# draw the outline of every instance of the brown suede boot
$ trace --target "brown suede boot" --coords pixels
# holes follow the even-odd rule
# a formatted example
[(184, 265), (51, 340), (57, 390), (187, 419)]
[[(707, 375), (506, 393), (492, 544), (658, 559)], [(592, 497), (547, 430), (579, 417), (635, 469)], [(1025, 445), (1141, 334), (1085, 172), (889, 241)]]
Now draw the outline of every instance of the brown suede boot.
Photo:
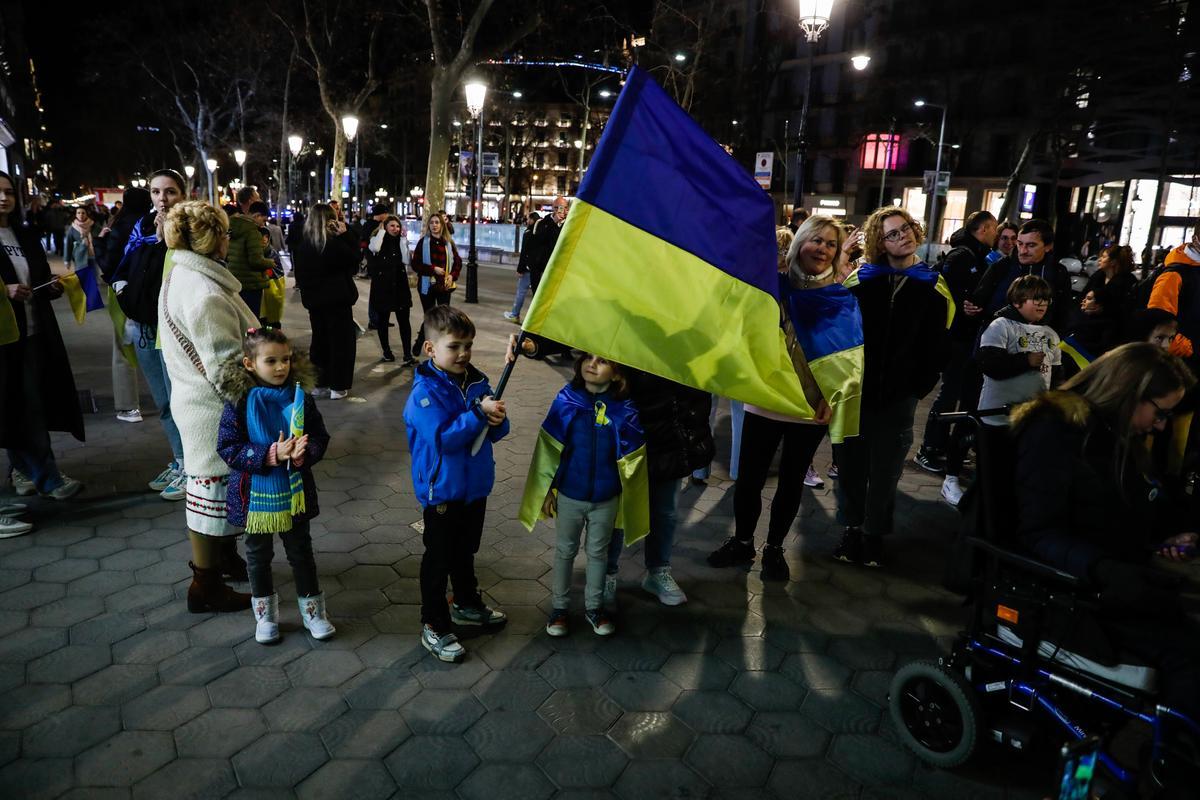
[(248, 582), (247, 562), (238, 554), (236, 536), (221, 537), (218, 547), (220, 562), (220, 571), (222, 576), (232, 581), (239, 582)]
[(193, 581), (188, 589), (187, 602), (189, 613), (234, 612), (248, 610), (251, 604), (251, 595), (237, 592), (223, 583), (220, 570), (216, 568), (202, 569), (189, 562), (193, 572)]

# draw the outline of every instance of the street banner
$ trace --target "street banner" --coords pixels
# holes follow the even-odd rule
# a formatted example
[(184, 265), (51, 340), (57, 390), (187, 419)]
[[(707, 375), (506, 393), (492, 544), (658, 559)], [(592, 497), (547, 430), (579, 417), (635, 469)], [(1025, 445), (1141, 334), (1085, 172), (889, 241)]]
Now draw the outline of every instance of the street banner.
[(815, 413), (805, 396), (781, 326), (773, 202), (734, 160), (642, 70), (631, 69), (563, 228), (524, 323), (525, 330), (677, 382), (799, 418), (812, 419)]
[(755, 158), (755, 169), (754, 173), (755, 179), (762, 189), (769, 191), (771, 187), (773, 168), (773, 152), (758, 152)]

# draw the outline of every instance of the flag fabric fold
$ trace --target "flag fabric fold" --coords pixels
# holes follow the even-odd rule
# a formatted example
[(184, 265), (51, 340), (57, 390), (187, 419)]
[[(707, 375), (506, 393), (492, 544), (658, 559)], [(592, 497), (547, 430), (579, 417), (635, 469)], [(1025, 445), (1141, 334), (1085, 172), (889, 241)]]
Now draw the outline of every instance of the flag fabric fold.
[(556, 245), (524, 323), (525, 330), (671, 380), (796, 417), (812, 418), (813, 411), (790, 359), (780, 323), (773, 202), (754, 180), (647, 75), (636, 67), (630, 71)]
[[(295, 386), (293, 401), (284, 411), (287, 418), (290, 436), (298, 438), (304, 434), (305, 419), (304, 408), (306, 395), (298, 381)], [(305, 497), (303, 487), (303, 477), (300, 471), (289, 462), (289, 486), (291, 493), (291, 516), (296, 516), (306, 511)]]
[(0, 297), (0, 345), (6, 345), (15, 342), (21, 337), (15, 313), (10, 299), (5, 295)]
[(76, 272), (70, 272), (58, 277), (59, 283), (63, 289), (77, 323), (83, 324), (88, 309), (87, 304), (88, 300)]
[(1069, 356), (1080, 370), (1086, 368), (1091, 362), (1095, 360), (1095, 355), (1080, 343), (1077, 337), (1073, 335), (1069, 335), (1059, 341), (1059, 348), (1068, 356)]

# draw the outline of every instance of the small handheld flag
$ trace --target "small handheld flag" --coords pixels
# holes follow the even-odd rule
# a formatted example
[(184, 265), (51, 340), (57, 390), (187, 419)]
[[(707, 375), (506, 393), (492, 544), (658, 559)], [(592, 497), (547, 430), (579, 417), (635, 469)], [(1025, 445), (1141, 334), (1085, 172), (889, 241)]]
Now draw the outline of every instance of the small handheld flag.
[[(298, 438), (304, 434), (305, 417), (304, 412), (305, 394), (298, 381), (295, 386), (294, 402), (288, 407), (288, 424), (290, 436)], [(306, 509), (303, 486), (303, 478), (299, 470), (293, 468), (289, 461), (289, 487), (291, 491), (291, 512), (293, 516), (303, 513)]]

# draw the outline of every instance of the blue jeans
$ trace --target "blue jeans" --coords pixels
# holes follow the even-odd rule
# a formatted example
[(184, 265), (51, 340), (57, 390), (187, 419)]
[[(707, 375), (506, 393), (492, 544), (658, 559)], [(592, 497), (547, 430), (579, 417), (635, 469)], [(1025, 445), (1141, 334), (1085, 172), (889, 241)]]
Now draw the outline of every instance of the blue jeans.
[[(677, 505), (679, 480), (673, 478), (660, 481), (651, 481), (649, 485), (649, 509), (650, 531), (644, 542), (644, 560), (647, 571), (669, 566), (677, 522)], [(607, 574), (613, 575), (617, 573), (624, 540), (623, 530), (614, 530), (608, 551)]]
[(64, 482), (57, 467), (43, 410), (45, 406), (42, 396), (42, 365), (40, 359), (33, 357), (36, 348), (30, 346), (30, 338), (10, 346), (24, 348), (23, 360), (23, 399), (27, 408), (21, 422), (27, 434), (27, 445), (21, 449), (9, 448), (7, 454), (12, 467), (31, 479), (40, 493), (47, 493), (60, 487)]
[(514, 317), (519, 316), (530, 287), (530, 274), (528, 272), (519, 274), (519, 277), (514, 302), (511, 313)]
[[(175, 462), (181, 465), (185, 462), (181, 436), (172, 416), (170, 404), (171, 394), (171, 386), (161, 351), (156, 348), (154, 335), (143, 336), (138, 332), (133, 335), (137, 361), (146, 380), (155, 403), (159, 410), (160, 422), (166, 435)], [(137, 327), (138, 323), (127, 322)]]

